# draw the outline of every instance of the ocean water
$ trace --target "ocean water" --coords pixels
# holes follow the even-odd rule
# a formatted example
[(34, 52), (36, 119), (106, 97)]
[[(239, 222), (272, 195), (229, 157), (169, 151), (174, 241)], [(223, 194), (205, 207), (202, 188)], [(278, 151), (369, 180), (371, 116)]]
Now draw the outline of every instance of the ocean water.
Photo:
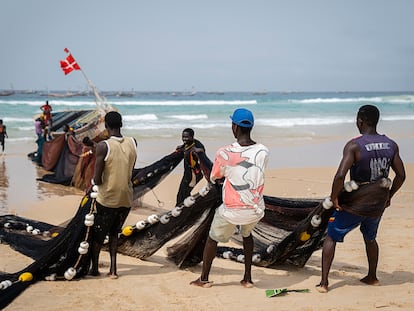
[[(284, 92), (272, 92), (255, 94), (251, 92), (198, 92), (194, 95), (165, 92), (138, 92), (131, 96), (125, 97), (103, 92), (108, 103), (117, 109), (122, 114), (124, 123), (123, 131), (127, 135), (131, 135), (142, 141), (149, 140), (158, 141), (176, 146), (181, 142), (181, 131), (187, 127), (194, 128), (197, 137), (204, 142), (211, 142), (211, 150), (216, 148), (215, 141), (232, 139), (229, 117), (235, 108), (244, 107), (254, 112), (255, 120), (254, 136), (258, 141), (263, 140), (272, 145), (313, 143), (323, 140), (339, 140), (340, 145), (352, 136), (356, 136), (355, 118), (358, 108), (365, 104), (374, 104), (381, 110), (381, 117), (378, 129), (394, 138), (412, 142), (414, 130), (414, 92), (320, 92), (316, 93)], [(17, 93), (10, 96), (0, 96), (0, 116), (7, 128), (9, 136), (8, 143), (19, 142), (33, 142), (35, 138), (34, 129), (34, 116), (40, 113), (40, 107), (48, 99), (54, 111), (81, 109), (92, 109), (96, 106), (94, 96), (78, 96), (62, 98), (48, 97), (40, 92), (29, 94)]]

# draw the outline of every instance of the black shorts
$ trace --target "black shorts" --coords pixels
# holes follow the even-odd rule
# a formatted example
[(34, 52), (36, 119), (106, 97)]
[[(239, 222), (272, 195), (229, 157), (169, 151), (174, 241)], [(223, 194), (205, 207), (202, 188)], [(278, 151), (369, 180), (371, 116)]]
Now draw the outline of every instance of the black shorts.
[(113, 208), (109, 208), (102, 205), (96, 201), (96, 208), (97, 212), (95, 216), (93, 235), (94, 240), (99, 243), (103, 243), (107, 235), (112, 236), (116, 235), (121, 232), (124, 223), (131, 209), (127, 207)]

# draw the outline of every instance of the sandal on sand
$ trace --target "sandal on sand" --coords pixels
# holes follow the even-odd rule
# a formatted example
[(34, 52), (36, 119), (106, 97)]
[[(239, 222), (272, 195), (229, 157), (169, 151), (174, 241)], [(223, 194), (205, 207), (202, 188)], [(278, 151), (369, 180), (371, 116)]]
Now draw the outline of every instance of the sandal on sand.
[(328, 289), (326, 285), (319, 284), (318, 283), (315, 287), (318, 292), (321, 293), (327, 293), (328, 291)]
[(201, 278), (198, 278), (197, 280), (190, 282), (190, 285), (196, 286), (204, 288), (208, 288), (212, 287), (213, 283), (212, 281), (202, 281)]

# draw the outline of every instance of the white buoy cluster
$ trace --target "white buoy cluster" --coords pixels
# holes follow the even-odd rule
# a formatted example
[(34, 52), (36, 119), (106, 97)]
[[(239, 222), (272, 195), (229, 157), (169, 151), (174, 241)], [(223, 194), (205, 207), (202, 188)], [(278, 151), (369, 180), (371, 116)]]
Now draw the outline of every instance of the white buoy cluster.
[(359, 186), (354, 180), (349, 180), (351, 181), (348, 181), (344, 183), (344, 187), (345, 191), (350, 192), (357, 190), (358, 190)]
[[(76, 276), (77, 272), (76, 268), (79, 263), (82, 256), (87, 254), (89, 250), (89, 243), (87, 240), (91, 229), (94, 224), (95, 218), (93, 211), (95, 202), (92, 202), (90, 211), (85, 216), (84, 220), (84, 224), (87, 228), (85, 239), (80, 243), (78, 249), (79, 257), (77, 261), (73, 267), (69, 267), (65, 272), (63, 277), (67, 280), (72, 280)], [(98, 194), (99, 189), (97, 185), (93, 185), (92, 192), (88, 195), (91, 199), (95, 200)], [(45, 277), (45, 280), (52, 281), (56, 281), (56, 274), (52, 274)]]
[[(35, 228), (31, 225), (30, 224), (26, 224), (26, 232), (30, 233), (34, 235), (39, 235), (41, 234), (46, 237), (51, 235), (49, 231), (43, 231), (43, 232), (39, 229)], [(8, 222), (7, 222), (2, 226), (7, 229), (12, 229), (12, 224)]]
[[(240, 254), (236, 256), (232, 251), (226, 251), (222, 253), (222, 257), (225, 259), (229, 259), (234, 260), (241, 263), (244, 263), (245, 259), (245, 255), (244, 254)], [(255, 253), (252, 257), (252, 262), (256, 264), (260, 262), (261, 260), (261, 256), (259, 253)]]
[(132, 234), (135, 230), (140, 231), (151, 225), (156, 224), (158, 221), (162, 224), (168, 224), (172, 217), (178, 217), (181, 215), (183, 208), (189, 208), (194, 205), (198, 196), (202, 196), (203, 197), (207, 195), (210, 189), (211, 185), (207, 185), (202, 187), (197, 194), (193, 196), (189, 196), (185, 199), (181, 205), (175, 207), (170, 211), (164, 214), (160, 215), (153, 214), (148, 216), (147, 219), (137, 221), (135, 225), (129, 226), (124, 227), (122, 231), (122, 235), (128, 236)]

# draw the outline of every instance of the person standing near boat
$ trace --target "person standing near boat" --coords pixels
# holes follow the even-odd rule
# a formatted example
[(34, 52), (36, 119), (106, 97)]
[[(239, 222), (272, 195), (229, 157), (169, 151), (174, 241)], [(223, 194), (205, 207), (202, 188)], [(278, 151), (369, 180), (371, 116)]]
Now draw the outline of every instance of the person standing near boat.
[(52, 116), (51, 111), (52, 113), (52, 108), (49, 104), (48, 100), (47, 99), (45, 104), (41, 106), (41, 109), (43, 113), (45, 126), (47, 126), (49, 127), (49, 131), (51, 131), (52, 123)]
[(265, 207), (263, 193), (265, 178), (265, 169), (267, 165), (269, 151), (267, 147), (252, 140), (251, 133), (254, 123), (253, 114), (248, 109), (240, 108), (235, 110), (231, 117), (233, 134), (237, 141), (230, 145), (220, 148), (216, 153), (210, 178), (212, 184), (224, 177), (223, 192), (223, 204), (216, 209), (203, 254), (202, 276), (189, 284), (206, 288), (212, 286), (212, 282), (208, 282), (212, 263), (216, 255), (218, 242), (228, 242), (235, 230), (239, 225), (243, 241), (245, 272), (240, 284), (246, 288), (253, 287), (251, 272), (253, 249), (253, 238), (251, 232), (255, 226), (264, 215)]
[[(345, 235), (358, 226), (363, 235), (369, 267), (367, 275), (359, 281), (369, 285), (380, 285), (376, 273), (379, 254), (379, 249), (376, 239), (378, 227), (385, 208), (389, 206), (391, 199), (404, 183), (406, 175), (403, 162), (400, 157), (398, 145), (386, 136), (377, 133), (377, 125), (380, 114), (378, 108), (372, 105), (363, 105), (357, 113), (356, 125), (362, 135), (349, 141), (344, 147), (343, 156), (333, 181), (331, 195), (331, 199), (335, 210), (333, 216), (328, 224), (327, 236), (323, 244), (322, 259), (322, 274), (320, 283), (315, 288), (322, 293), (328, 292), (328, 276), (334, 257), (337, 242), (343, 242)], [(338, 197), (344, 186), (345, 178), (349, 170), (351, 179), (359, 183), (374, 182), (382, 178), (388, 178), (390, 168), (396, 173), (390, 190), (388, 201), (384, 203), (384, 209), (375, 212), (376, 214), (369, 217), (354, 214), (342, 209), (338, 202)]]
[(203, 144), (198, 140), (194, 138), (194, 130), (190, 128), (185, 128), (182, 133), (182, 140), (184, 144), (177, 147), (177, 151), (184, 151), (184, 171), (182, 179), (180, 183), (179, 190), (177, 194), (176, 201), (177, 206), (184, 201), (184, 199), (191, 195), (191, 192), (195, 186), (203, 177), (200, 167), (198, 153), (203, 152), (205, 153), (205, 148)]
[(2, 147), (2, 153), (4, 156), (5, 152), (5, 138), (8, 138), (8, 136), (7, 132), (6, 127), (3, 123), (3, 121), (4, 120), (0, 119), (0, 143)]
[(118, 112), (110, 111), (105, 116), (105, 126), (110, 137), (109, 139), (99, 142), (96, 148), (96, 156), (95, 169), (93, 183), (98, 186), (98, 194), (96, 200), (96, 211), (95, 224), (93, 229), (91, 255), (92, 266), (89, 274), (96, 276), (99, 275), (98, 265), (100, 251), (106, 236), (109, 235), (110, 270), (108, 276), (113, 279), (118, 278), (116, 261), (118, 244), (118, 235), (129, 213), (132, 204), (133, 192), (131, 178), (137, 155), (137, 145), (136, 140), (132, 137), (126, 137), (121, 134), (122, 118)]

